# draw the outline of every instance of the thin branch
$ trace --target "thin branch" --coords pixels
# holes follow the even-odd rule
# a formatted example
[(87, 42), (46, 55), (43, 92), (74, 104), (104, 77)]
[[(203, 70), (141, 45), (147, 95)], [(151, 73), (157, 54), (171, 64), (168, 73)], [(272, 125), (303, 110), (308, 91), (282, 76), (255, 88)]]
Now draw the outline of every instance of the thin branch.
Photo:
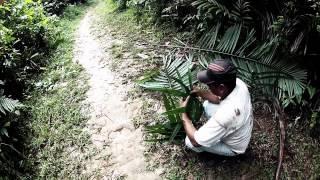
[(278, 165), (275, 177), (276, 180), (279, 180), (280, 179), (281, 169), (283, 163), (284, 151), (285, 132), (284, 121), (281, 117), (279, 120), (280, 135), (279, 144), (279, 150)]
[(280, 136), (279, 139), (279, 149), (278, 164), (277, 169), (275, 173), (275, 180), (279, 180), (280, 178), (283, 161), (284, 156), (285, 138), (285, 122), (284, 124), (285, 119), (283, 111), (284, 110), (280, 107), (279, 102), (280, 101), (276, 100), (275, 99), (274, 104), (276, 111), (276, 116), (279, 121)]
[(0, 143), (0, 147), (1, 146), (3, 145), (8, 147), (15, 151), (17, 154), (24, 158), (26, 157), (19, 151), (11, 145), (4, 143)]

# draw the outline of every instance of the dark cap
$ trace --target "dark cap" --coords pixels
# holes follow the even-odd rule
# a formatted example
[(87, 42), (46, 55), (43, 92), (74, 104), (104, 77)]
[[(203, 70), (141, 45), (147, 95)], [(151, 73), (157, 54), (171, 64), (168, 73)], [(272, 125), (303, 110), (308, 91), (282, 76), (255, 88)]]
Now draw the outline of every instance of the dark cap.
[(206, 84), (219, 83), (223, 83), (232, 81), (236, 79), (236, 75), (237, 71), (236, 68), (230, 60), (226, 59), (216, 59), (214, 62), (209, 64), (206, 70), (198, 72), (197, 77), (199, 81)]

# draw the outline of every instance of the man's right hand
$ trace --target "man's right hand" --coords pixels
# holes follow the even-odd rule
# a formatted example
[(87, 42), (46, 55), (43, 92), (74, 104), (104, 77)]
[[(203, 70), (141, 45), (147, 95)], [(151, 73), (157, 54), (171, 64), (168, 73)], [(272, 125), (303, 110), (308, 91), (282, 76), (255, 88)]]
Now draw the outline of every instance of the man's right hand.
[(201, 92), (202, 90), (200, 88), (193, 86), (193, 89), (190, 94), (193, 95), (200, 96), (201, 98)]

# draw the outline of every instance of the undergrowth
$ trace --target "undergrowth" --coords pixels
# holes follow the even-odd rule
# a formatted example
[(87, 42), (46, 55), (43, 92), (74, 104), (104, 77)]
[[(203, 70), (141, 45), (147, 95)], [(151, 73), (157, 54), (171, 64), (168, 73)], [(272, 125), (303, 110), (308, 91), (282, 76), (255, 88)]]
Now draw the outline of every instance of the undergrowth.
[(171, 42), (174, 37), (180, 40), (189, 41), (191, 37), (190, 32), (178, 32), (176, 28), (170, 24), (162, 23), (164, 24), (153, 24), (152, 18), (146, 14), (137, 18), (137, 9), (131, 8), (121, 11), (117, 11), (117, 4), (112, 1), (114, 0), (99, 0), (100, 3), (96, 10), (101, 19), (98, 26), (103, 27), (107, 26), (110, 31), (109, 33), (116, 39), (120, 39), (122, 41), (113, 43), (112, 52), (112, 69), (118, 68), (120, 63), (125, 59), (134, 59), (136, 62), (141, 61), (146, 61), (153, 65), (159, 62), (159, 56), (166, 49), (158, 46), (167, 42)]
[(59, 22), (56, 28), (58, 32), (59, 43), (56, 50), (53, 52), (49, 62), (51, 62), (42, 75), (33, 81), (33, 86), (25, 103), (30, 110), (26, 116), (24, 128), (27, 136), (25, 144), (26, 148), (24, 153), (26, 157), (25, 167), (28, 167), (26, 178), (37, 179), (61, 179), (75, 179), (88, 178), (89, 175), (84, 173), (86, 160), (94, 151), (88, 149), (90, 144), (89, 135), (83, 130), (87, 118), (85, 115), (86, 107), (82, 103), (85, 98), (85, 94), (88, 88), (86, 77), (82, 70), (81, 66), (73, 62), (74, 35), (81, 17), (86, 12), (87, 4), (80, 6), (72, 6), (68, 7)]

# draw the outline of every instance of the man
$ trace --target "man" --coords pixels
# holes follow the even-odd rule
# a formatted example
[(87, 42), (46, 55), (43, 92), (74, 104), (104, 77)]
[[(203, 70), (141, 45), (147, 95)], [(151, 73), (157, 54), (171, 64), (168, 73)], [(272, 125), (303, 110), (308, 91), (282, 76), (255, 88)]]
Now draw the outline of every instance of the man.
[[(187, 135), (185, 142), (187, 147), (197, 152), (201, 152), (205, 151), (220, 155), (229, 156), (233, 156), (244, 153), (250, 141), (253, 124), (252, 107), (249, 93), (246, 84), (241, 80), (236, 77), (236, 69), (230, 60), (222, 59), (218, 59), (208, 66), (207, 70), (198, 73), (197, 77), (200, 82), (205, 84), (209, 87), (209, 91), (197, 90), (192, 91), (206, 101), (203, 103), (205, 114), (209, 120), (201, 127), (197, 130), (186, 113), (182, 113), (183, 126)], [(181, 103), (181, 107), (185, 107), (189, 99), (189, 96), (185, 101)]]

